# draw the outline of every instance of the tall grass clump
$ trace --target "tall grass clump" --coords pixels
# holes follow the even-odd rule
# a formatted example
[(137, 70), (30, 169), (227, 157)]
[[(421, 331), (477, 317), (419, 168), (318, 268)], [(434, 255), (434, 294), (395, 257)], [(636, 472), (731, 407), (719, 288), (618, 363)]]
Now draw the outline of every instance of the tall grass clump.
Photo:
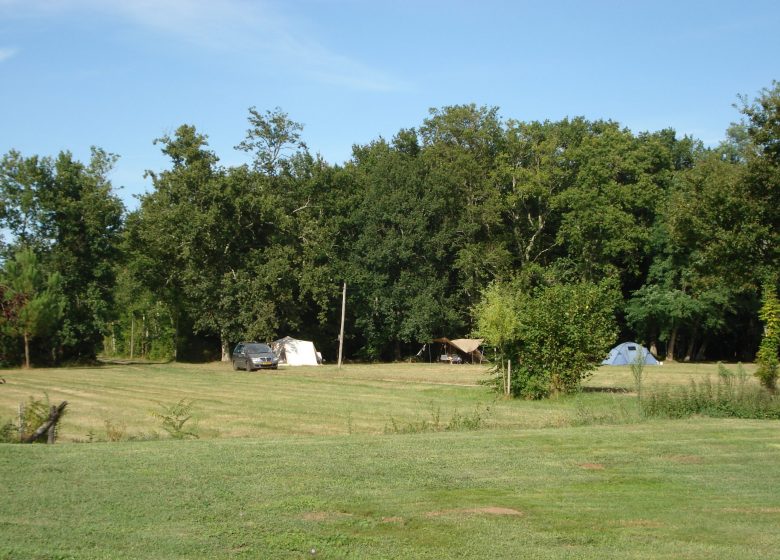
[(4, 422), (0, 421), (0, 443), (15, 443), (19, 441), (18, 430), (17, 426), (13, 422), (9, 420)]
[(634, 387), (637, 394), (637, 400), (638, 408), (641, 415), (642, 409), (642, 394), (644, 377), (645, 359), (644, 351), (638, 351), (631, 365), (631, 371), (634, 383)]
[(434, 407), (432, 402), (429, 409), (430, 419), (423, 418), (403, 423), (400, 423), (391, 415), (389, 424), (385, 425), (384, 434), (407, 434), (449, 431), (465, 431), (478, 430), (486, 426), (486, 422), (491, 414), (490, 406), (475, 408), (472, 413), (461, 414), (456, 408), (449, 421), (445, 423), (441, 418), (441, 407)]
[(764, 388), (748, 383), (749, 377), (740, 364), (735, 373), (719, 363), (718, 368), (718, 379), (715, 384), (708, 378), (701, 382), (691, 381), (690, 386), (671, 390), (656, 390), (642, 400), (642, 411), (645, 416), (676, 419), (698, 415), (721, 418), (762, 419), (780, 419), (780, 398)]

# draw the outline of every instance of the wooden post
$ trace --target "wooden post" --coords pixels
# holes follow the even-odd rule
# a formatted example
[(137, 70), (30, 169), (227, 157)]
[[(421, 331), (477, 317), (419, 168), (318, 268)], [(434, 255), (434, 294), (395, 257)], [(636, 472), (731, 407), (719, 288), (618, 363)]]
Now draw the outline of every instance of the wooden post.
[(339, 339), (338, 366), (339, 370), (341, 368), (342, 362), (343, 351), (344, 333), (345, 311), (346, 299), (346, 292), (347, 286), (345, 281), (343, 287), (342, 302), (341, 323)]
[(506, 395), (509, 396), (511, 395), (511, 360), (508, 360), (507, 376), (506, 381)]

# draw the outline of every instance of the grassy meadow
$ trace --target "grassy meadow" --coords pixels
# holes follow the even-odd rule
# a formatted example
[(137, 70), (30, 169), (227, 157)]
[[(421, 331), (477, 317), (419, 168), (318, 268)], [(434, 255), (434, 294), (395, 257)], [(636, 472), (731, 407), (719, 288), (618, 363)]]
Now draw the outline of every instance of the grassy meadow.
[[(578, 395), (539, 402), (504, 400), (479, 383), (486, 375), (485, 367), (413, 364), (327, 366), (249, 373), (232, 371), (227, 364), (134, 364), (86, 368), (3, 371), (0, 375), (0, 421), (12, 419), (19, 402), (46, 392), (52, 402), (70, 401), (57, 446), (0, 444), (0, 559), (295, 558), (771, 558), (780, 548), (780, 422), (710, 419), (640, 421), (636, 413), (630, 370), (626, 367), (601, 368)], [(170, 440), (150, 412), (184, 398), (193, 400), (200, 440)], [(683, 384), (717, 374), (715, 365), (667, 365), (647, 368), (646, 388)], [(448, 423), (462, 416), (480, 419), (478, 430), (444, 430)], [(106, 419), (135, 441), (106, 442)]]

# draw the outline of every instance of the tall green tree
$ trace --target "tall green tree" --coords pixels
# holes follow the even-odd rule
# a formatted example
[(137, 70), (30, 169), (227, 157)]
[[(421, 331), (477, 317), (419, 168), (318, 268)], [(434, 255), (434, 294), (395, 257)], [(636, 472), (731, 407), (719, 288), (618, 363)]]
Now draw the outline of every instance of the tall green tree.
[(48, 334), (60, 318), (65, 304), (61, 292), (62, 283), (60, 276), (57, 272), (46, 274), (32, 249), (24, 248), (16, 253), (12, 259), (6, 261), (1, 274), (3, 309), (13, 308), (12, 312), (4, 314), (2, 318), (2, 331), (10, 336), (22, 338), (24, 349), (25, 367), (29, 369), (31, 364), (30, 349), (31, 340)]
[(446, 201), (439, 198), (436, 190), (427, 188), (427, 169), (413, 145), (413, 138), (402, 132), (391, 145), (382, 140), (367, 146), (355, 148), (355, 172), (361, 195), (359, 203), (353, 210), (354, 228), (358, 233), (350, 247), (347, 275), (351, 290), (356, 325), (365, 337), (364, 355), (373, 359), (389, 355), (400, 358), (402, 344), (429, 340), (459, 321), (463, 314), (452, 295), (449, 282), (450, 266), (441, 256), (449, 253), (452, 241), (442, 237), (442, 223), (446, 218)]
[(124, 208), (114, 191), (108, 176), (118, 157), (94, 147), (88, 164), (76, 161), (69, 152), (62, 152), (55, 158), (25, 157), (17, 152), (9, 152), (0, 163), (0, 197), (4, 209), (3, 224), (10, 235), (10, 250), (22, 245), (34, 248), (47, 269), (61, 275), (65, 306), (61, 320), (53, 334), (58, 360), (92, 360), (101, 346), (103, 336), (113, 313), (112, 296), (115, 279), (114, 263), (119, 259), (119, 244)]
[[(465, 311), (478, 301), (481, 288), (495, 278), (507, 275), (512, 263), (502, 220), (501, 193), (495, 186), (495, 168), (505, 140), (503, 126), (496, 107), (481, 107), (471, 104), (432, 109), (419, 130), (422, 151), (421, 156), (427, 169), (426, 185), (443, 204), (436, 242), (448, 248), (451, 274), (451, 288), (459, 303), (458, 308)], [(464, 315), (464, 321), (468, 322), (470, 318)]]

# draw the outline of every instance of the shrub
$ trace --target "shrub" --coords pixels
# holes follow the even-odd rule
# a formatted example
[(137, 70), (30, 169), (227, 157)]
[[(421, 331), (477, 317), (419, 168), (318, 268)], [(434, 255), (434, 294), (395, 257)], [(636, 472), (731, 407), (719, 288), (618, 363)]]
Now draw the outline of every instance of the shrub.
[(617, 334), (614, 311), (619, 295), (612, 282), (595, 283), (550, 284), (528, 288), (519, 280), (510, 285), (493, 283), (483, 294), (482, 303), (476, 308), (477, 334), (501, 352), (501, 363), (495, 366), (494, 384), (499, 391), (505, 380), (504, 359), (512, 359), (511, 394), (525, 398), (538, 399), (554, 393), (570, 393), (576, 391), (584, 380), (593, 372), (606, 355)]
[(780, 373), (780, 363), (778, 359), (778, 353), (780, 349), (780, 305), (775, 288), (775, 281), (766, 281), (763, 286), (762, 306), (759, 313), (760, 318), (765, 325), (764, 334), (756, 358), (758, 366), (756, 374), (762, 384), (768, 389), (773, 392), (777, 390), (777, 380)]

